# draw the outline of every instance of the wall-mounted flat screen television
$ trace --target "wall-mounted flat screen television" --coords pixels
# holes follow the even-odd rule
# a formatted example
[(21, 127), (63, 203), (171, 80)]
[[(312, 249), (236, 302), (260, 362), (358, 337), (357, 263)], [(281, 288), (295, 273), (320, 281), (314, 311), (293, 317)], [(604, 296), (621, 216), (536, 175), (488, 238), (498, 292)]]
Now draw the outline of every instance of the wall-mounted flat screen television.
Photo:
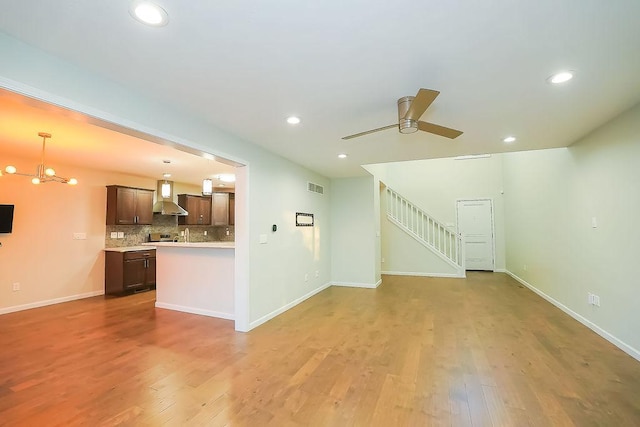
[(12, 229), (14, 212), (14, 205), (0, 204), (0, 234), (5, 233), (12, 233)]

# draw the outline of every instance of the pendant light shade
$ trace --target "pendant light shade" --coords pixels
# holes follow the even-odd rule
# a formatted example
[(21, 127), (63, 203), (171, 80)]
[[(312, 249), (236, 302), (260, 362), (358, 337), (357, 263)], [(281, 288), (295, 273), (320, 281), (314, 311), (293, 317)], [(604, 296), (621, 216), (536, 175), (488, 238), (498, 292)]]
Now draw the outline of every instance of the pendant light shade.
[(171, 198), (171, 186), (165, 179), (165, 181), (161, 186), (161, 197), (164, 198)]
[(213, 191), (213, 184), (212, 179), (208, 178), (207, 178), (203, 180), (202, 185), (202, 195), (204, 196), (208, 196), (212, 195)]

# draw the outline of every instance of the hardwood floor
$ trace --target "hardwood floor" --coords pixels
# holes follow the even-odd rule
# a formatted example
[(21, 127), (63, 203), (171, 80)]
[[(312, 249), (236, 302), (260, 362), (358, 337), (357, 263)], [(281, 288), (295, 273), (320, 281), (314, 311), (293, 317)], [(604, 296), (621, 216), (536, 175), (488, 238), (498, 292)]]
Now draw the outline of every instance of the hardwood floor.
[(98, 297), (0, 316), (0, 425), (39, 426), (72, 425), (199, 426), (450, 426), (640, 426), (640, 363), (561, 312), (504, 274), (470, 273), (466, 280), (386, 276), (378, 290), (332, 287), (247, 334), (236, 333), (229, 321), (154, 308), (154, 292), (119, 298)]

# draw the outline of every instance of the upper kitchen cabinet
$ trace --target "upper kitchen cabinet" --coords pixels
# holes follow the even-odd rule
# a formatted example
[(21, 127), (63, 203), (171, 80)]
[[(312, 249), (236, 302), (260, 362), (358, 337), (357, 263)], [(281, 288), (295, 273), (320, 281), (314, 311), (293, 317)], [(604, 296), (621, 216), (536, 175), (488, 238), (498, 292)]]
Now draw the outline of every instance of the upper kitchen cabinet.
[(178, 204), (189, 212), (188, 216), (178, 216), (178, 225), (211, 225), (211, 214), (212, 200), (210, 196), (203, 196), (184, 194), (178, 194)]
[(229, 216), (228, 214), (229, 221), (229, 225), (235, 225), (235, 193), (229, 193)]
[(107, 187), (107, 204), (106, 225), (148, 225), (152, 224), (153, 218), (153, 200), (154, 190), (112, 185)]
[(215, 192), (213, 195), (213, 207), (212, 220), (214, 226), (230, 225), (234, 225), (235, 209), (235, 194), (228, 192)]

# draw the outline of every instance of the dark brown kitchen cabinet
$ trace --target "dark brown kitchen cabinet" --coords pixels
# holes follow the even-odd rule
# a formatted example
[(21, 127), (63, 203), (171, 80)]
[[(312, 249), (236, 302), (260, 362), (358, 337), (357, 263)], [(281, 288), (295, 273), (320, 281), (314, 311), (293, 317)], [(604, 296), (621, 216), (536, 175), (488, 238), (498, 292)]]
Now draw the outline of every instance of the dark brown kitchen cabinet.
[(105, 294), (113, 295), (117, 295), (146, 290), (155, 288), (156, 282), (156, 252), (154, 248), (149, 250), (141, 250), (120, 252), (116, 251), (105, 251)]
[(213, 193), (213, 211), (212, 218), (214, 226), (229, 225), (229, 193), (220, 193), (216, 192), (218, 193)]
[(106, 225), (147, 225), (152, 224), (153, 218), (153, 200), (154, 190), (111, 185), (113, 186), (107, 186), (107, 204)]
[(229, 193), (229, 212), (228, 216), (229, 220), (229, 225), (235, 225), (235, 193)]
[(211, 210), (212, 200), (210, 196), (203, 196), (183, 194), (178, 194), (178, 204), (189, 212), (188, 216), (178, 216), (178, 225), (211, 225)]
[(230, 192), (213, 192), (213, 199), (212, 205), (213, 207), (212, 222), (213, 226), (234, 225), (235, 221), (235, 194)]

